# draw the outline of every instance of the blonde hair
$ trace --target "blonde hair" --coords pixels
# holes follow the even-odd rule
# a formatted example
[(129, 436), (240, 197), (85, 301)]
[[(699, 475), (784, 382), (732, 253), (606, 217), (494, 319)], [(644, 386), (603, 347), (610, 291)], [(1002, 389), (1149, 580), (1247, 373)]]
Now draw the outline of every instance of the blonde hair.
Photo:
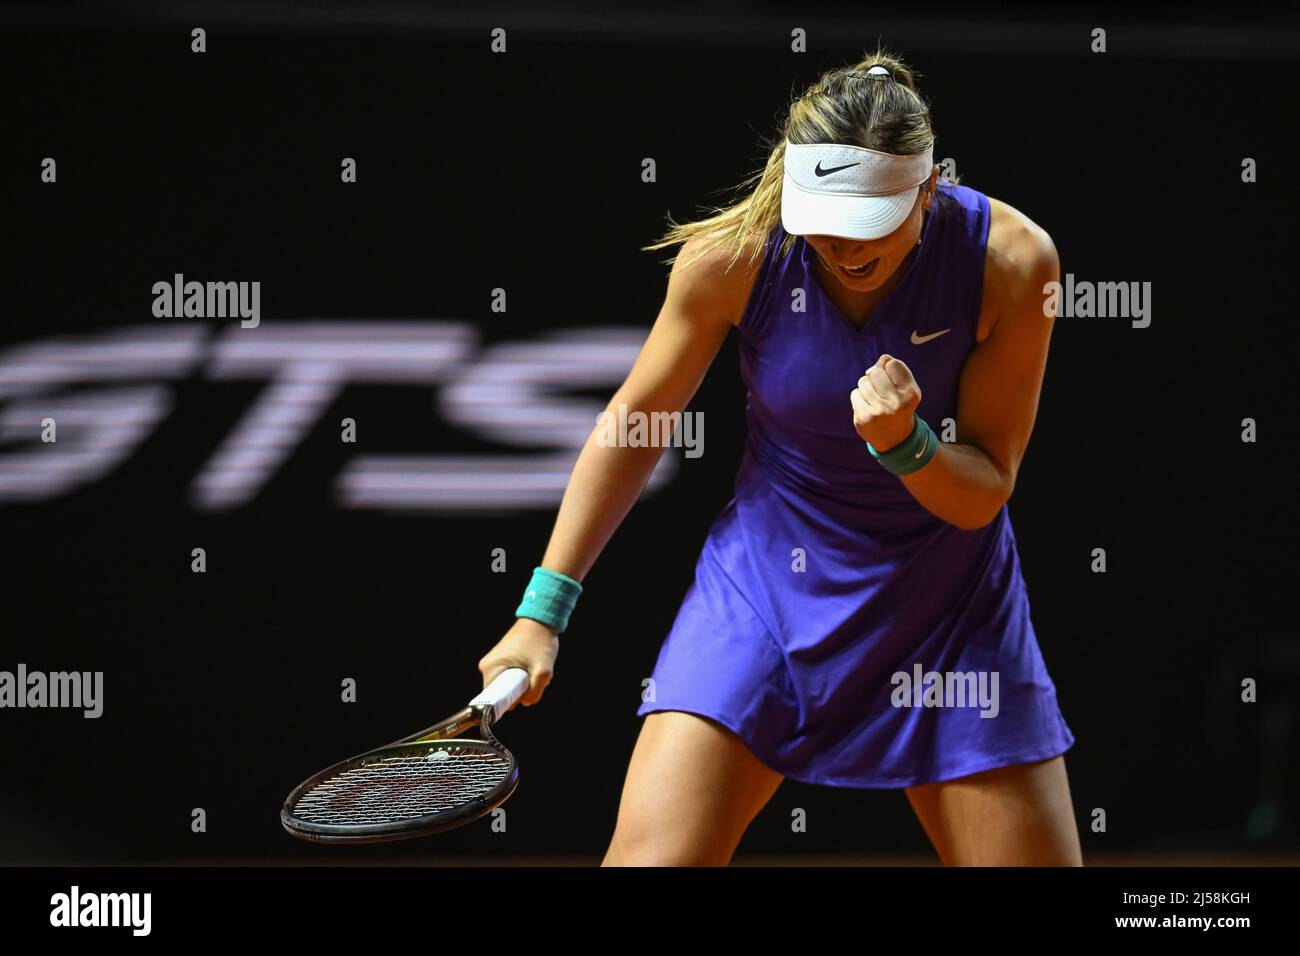
[[(678, 223), (668, 214), (669, 229), (659, 241), (641, 248), (647, 252), (701, 239), (694, 261), (721, 245), (732, 245), (728, 270), (740, 259), (748, 239), (761, 236), (765, 241), (750, 243), (750, 265), (762, 254), (768, 235), (781, 220), (781, 198), (785, 144), (840, 143), (902, 155), (922, 154), (934, 142), (929, 103), (921, 97), (914, 80), (920, 76), (889, 50), (879, 48), (854, 65), (826, 71), (792, 103), (776, 136), (767, 143), (769, 154), (766, 165), (731, 190), (738, 194), (753, 187), (749, 194), (725, 207), (711, 207), (706, 217), (690, 223)], [(796, 237), (787, 236), (778, 254), (787, 256)], [(866, 74), (874, 66), (884, 67), (891, 76)], [(673, 265), (677, 256), (662, 261)]]

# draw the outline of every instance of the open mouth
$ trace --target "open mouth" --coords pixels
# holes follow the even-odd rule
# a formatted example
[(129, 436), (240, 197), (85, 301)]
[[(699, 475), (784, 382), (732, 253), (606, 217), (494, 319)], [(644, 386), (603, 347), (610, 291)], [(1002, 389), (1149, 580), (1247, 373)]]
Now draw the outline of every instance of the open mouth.
[(856, 268), (848, 268), (841, 266), (842, 269), (846, 274), (855, 278), (862, 278), (871, 274), (876, 266), (878, 259), (874, 259), (864, 265)]

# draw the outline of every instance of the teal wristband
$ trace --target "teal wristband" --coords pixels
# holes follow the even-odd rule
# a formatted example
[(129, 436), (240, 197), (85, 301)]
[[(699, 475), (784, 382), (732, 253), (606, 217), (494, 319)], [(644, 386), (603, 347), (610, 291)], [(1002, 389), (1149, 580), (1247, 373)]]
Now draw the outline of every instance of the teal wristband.
[(939, 442), (937, 437), (930, 427), (920, 416), (916, 414), (913, 431), (906, 440), (885, 452), (877, 452), (870, 443), (866, 443), (869, 451), (886, 470), (897, 476), (913, 473), (926, 465), (937, 452)]
[(516, 617), (526, 617), (540, 622), (560, 633), (567, 628), (569, 618), (583, 589), (579, 582), (563, 574), (539, 566), (535, 568), (521, 603), (515, 611)]

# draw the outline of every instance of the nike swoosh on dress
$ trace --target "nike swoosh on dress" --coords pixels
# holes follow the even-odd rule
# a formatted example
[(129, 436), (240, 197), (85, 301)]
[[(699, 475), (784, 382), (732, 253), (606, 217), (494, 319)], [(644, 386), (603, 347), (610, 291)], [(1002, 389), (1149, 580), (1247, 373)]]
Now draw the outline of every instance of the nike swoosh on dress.
[(915, 345), (919, 345), (943, 335), (952, 330), (950, 329), (944, 329), (921, 337), (915, 329), (911, 336), (911, 342)]

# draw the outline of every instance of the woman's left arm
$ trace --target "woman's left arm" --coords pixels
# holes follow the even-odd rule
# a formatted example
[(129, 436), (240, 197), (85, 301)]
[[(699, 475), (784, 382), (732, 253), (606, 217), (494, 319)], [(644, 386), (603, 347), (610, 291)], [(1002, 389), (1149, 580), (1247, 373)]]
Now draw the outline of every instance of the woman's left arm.
[(985, 294), (994, 296), (995, 319), (988, 337), (971, 351), (960, 378), (955, 442), (938, 444), (939, 450), (924, 468), (899, 478), (916, 500), (939, 518), (968, 531), (990, 524), (1011, 495), (1035, 421), (1054, 317), (1045, 307), (1045, 284), (1060, 280), (1059, 257), (1049, 234), (1017, 214), (1020, 222), (1001, 249), (987, 249)]

